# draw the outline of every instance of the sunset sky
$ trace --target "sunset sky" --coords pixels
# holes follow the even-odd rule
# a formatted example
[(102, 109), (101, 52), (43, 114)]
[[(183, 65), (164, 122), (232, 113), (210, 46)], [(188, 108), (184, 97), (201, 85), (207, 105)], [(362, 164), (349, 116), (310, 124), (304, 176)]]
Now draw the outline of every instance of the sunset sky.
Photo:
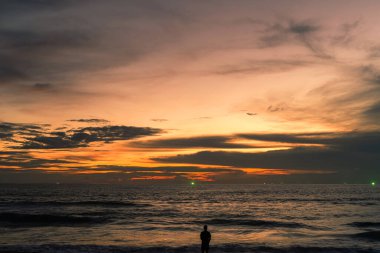
[(85, 1), (3, 0), (0, 4), (0, 183), (98, 183), (153, 184), (157, 183), (186, 184), (192, 181), (222, 183), (367, 183), (380, 178), (380, 0), (343, 1), (298, 0), (264, 1), (152, 1), (139, 0), (133, 1)]

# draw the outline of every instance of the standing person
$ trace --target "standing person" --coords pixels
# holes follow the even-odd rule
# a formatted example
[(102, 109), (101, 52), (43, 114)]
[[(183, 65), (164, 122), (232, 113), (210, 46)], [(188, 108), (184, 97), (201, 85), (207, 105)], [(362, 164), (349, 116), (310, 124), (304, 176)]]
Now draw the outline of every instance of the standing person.
[(201, 252), (204, 253), (208, 253), (209, 248), (209, 244), (211, 240), (211, 233), (206, 229), (208, 228), (207, 225), (204, 225), (204, 232), (203, 230), (200, 234), (200, 238), (202, 242), (201, 247)]

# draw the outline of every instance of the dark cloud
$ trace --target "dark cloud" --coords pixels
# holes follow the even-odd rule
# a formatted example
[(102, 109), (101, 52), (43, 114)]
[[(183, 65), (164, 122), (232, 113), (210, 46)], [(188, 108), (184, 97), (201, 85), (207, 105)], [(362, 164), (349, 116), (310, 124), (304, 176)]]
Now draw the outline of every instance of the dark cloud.
[[(0, 125), (0, 138), (10, 143), (11, 147), (25, 149), (51, 149), (72, 148), (88, 146), (89, 143), (94, 142), (111, 142), (121, 140), (129, 140), (144, 136), (156, 135), (162, 131), (160, 129), (147, 127), (121, 126), (116, 126), (110, 125), (98, 127), (86, 127), (73, 129), (59, 128), (66, 131), (52, 131), (49, 125), (1, 122)], [(95, 119), (90, 119), (84, 122), (105, 122), (105, 120)]]
[(265, 31), (265, 35), (261, 36), (261, 41), (263, 44), (263, 46), (277, 46), (287, 42), (291, 39), (295, 38), (291, 36), (300, 36), (300, 38), (309, 36), (315, 33), (320, 30), (320, 27), (311, 21), (301, 21), (285, 20), (268, 26)]
[(120, 126), (104, 126), (102, 127), (88, 127), (67, 131), (66, 133), (60, 132), (49, 132), (42, 136), (38, 136), (31, 138), (27, 138), (27, 140), (23, 142), (20, 148), (27, 149), (49, 149), (72, 148), (88, 146), (89, 143), (94, 142), (111, 142), (121, 140), (129, 140), (144, 136), (150, 136), (158, 133), (162, 130), (146, 127)]
[(0, 131), (0, 139), (3, 139), (11, 137), (13, 135), (10, 133), (1, 133)]
[(71, 148), (82, 147), (87, 146), (88, 142), (84, 142), (73, 140), (69, 137), (68, 138), (59, 136), (36, 136), (38, 137), (31, 138), (26, 141), (23, 142), (21, 147), (19, 148), (28, 149), (54, 149), (67, 148)]
[(0, 63), (0, 81), (3, 81), (3, 85), (14, 83), (22, 84), (18, 81), (31, 81), (41, 79), (53, 78), (53, 74), (57, 77), (64, 77), (60, 72), (79, 67), (78, 61), (73, 58), (66, 59), (65, 63), (57, 61), (63, 57), (70, 50), (79, 51), (92, 43), (86, 31), (81, 32), (73, 30), (61, 30), (58, 29), (54, 31), (46, 31), (42, 29), (36, 30), (12, 30), (0, 29), (0, 54), (1, 58)]
[(38, 124), (18, 123), (4, 122), (0, 122), (0, 130), (7, 131), (29, 131), (36, 130), (34, 131), (41, 130), (42, 130), (49, 126), (49, 124)]
[(287, 21), (278, 22), (267, 27), (263, 35), (260, 40), (260, 45), (263, 47), (273, 47), (295, 42), (300, 44), (310, 51), (314, 56), (323, 59), (334, 59), (323, 47), (317, 33), (321, 31), (321, 27), (314, 22), (309, 20), (299, 21), (289, 20), (285, 20)]
[(131, 144), (138, 147), (163, 148), (254, 148), (254, 146), (243, 144), (233, 143), (233, 137), (223, 136), (203, 136), (199, 137), (179, 138), (166, 139), (162, 139), (140, 142), (135, 142)]
[(73, 1), (67, 0), (62, 1), (58, 1), (38, 0), (2, 0), (0, 3), (0, 9), (2, 14), (13, 14), (18, 12), (33, 11), (39, 11), (43, 9), (61, 8), (69, 3), (73, 3)]
[(369, 84), (377, 86), (378, 85), (380, 85), (380, 71), (374, 65), (370, 64), (362, 66), (359, 66), (358, 71), (361, 79)]
[(12, 140), (11, 136), (12, 137), (16, 135), (31, 136), (37, 135), (43, 133), (43, 131), (49, 126), (45, 124), (34, 124), (16, 123), (4, 122), (0, 122), (0, 138), (8, 138), (8, 140)]
[(87, 119), (74, 119), (68, 120), (66, 121), (74, 122), (89, 123), (109, 123), (110, 121), (103, 119), (94, 118), (91, 118)]
[(15, 66), (9, 66), (9, 64), (5, 62), (1, 62), (0, 60), (0, 82), (6, 82), (16, 80), (21, 80), (25, 78), (26, 78), (26, 74)]
[(376, 153), (380, 153), (380, 132), (354, 132), (336, 133), (329, 132), (313, 133), (283, 134), (239, 134), (238, 137), (243, 138), (260, 141), (265, 141), (282, 143), (297, 144), (309, 144), (324, 145), (330, 148), (343, 151), (356, 152)]
[(367, 115), (371, 118), (377, 118), (377, 120), (380, 116), (380, 102), (378, 103), (377, 103), (373, 105), (364, 112)]
[(178, 155), (170, 157), (165, 157), (153, 158), (153, 160), (160, 162), (201, 164), (237, 167), (277, 169), (294, 170), (324, 171), (338, 174), (347, 180), (364, 182), (372, 177), (379, 177), (380, 175), (377, 169), (380, 165), (380, 161), (378, 158), (380, 154), (380, 132), (353, 132), (341, 134), (325, 133), (303, 134), (249, 134), (239, 135), (239, 137), (255, 140), (297, 144), (319, 144), (323, 146), (296, 147), (285, 150), (279, 150), (257, 153), (247, 153), (218, 151), (214, 152), (210, 151), (203, 151), (192, 154)]
[(48, 159), (36, 158), (27, 152), (13, 151), (4, 151), (0, 153), (0, 167), (8, 167), (11, 169), (15, 169), (16, 172), (31, 169), (40, 169), (52, 167), (62, 167), (62, 170), (64, 170), (63, 166), (69, 164), (70, 162), (69, 160), (59, 159)]
[(36, 83), (32, 86), (36, 89), (41, 90), (45, 90), (50, 89), (53, 85), (49, 83)]
[(322, 171), (350, 175), (351, 181), (355, 181), (355, 176), (365, 177), (367, 181), (372, 177), (380, 177), (379, 173), (377, 169), (380, 165), (378, 158), (379, 153), (372, 153), (346, 152), (339, 150), (319, 148), (301, 147), (286, 150), (272, 151), (260, 153), (218, 152), (204, 151), (189, 155), (178, 155), (173, 157), (163, 158), (156, 158), (155, 161), (163, 162), (184, 163), (219, 165), (238, 167), (295, 170), (305, 170)]
[(155, 135), (161, 132), (161, 130), (155, 128), (145, 127), (123, 126), (105, 126), (101, 127), (88, 127), (82, 128), (78, 130), (74, 130), (73, 138), (75, 136), (80, 139), (81, 137), (77, 135), (83, 134), (89, 136), (90, 139), (104, 141), (106, 142), (118, 140), (127, 140), (143, 136)]
[(77, 47), (82, 47), (89, 44), (90, 38), (85, 35), (87, 34), (82, 34), (77, 31), (68, 29), (69, 30), (48, 31), (12, 30), (6, 30), (4, 29), (0, 31), (0, 35), (2, 48), (7, 49), (15, 53), (23, 53), (35, 55), (40, 52), (41, 53), (46, 53), (52, 50), (56, 52), (55, 50), (63, 50), (68, 48)]
[(287, 30), (292, 33), (304, 36), (315, 32), (319, 30), (321, 28), (309, 21), (297, 22), (292, 21), (294, 22), (289, 22)]
[(265, 141), (282, 143), (301, 144), (329, 144), (334, 143), (335, 139), (333, 133), (308, 133), (286, 134), (279, 134), (275, 133), (273, 134), (238, 134), (237, 137), (248, 139), (260, 141)]
[(380, 132), (376, 131), (368, 132), (363, 132), (353, 131), (351, 132), (321, 132), (299, 133), (273, 133), (267, 134), (245, 133), (226, 136), (199, 136), (184, 138), (161, 139), (146, 141), (136, 141), (128, 144), (137, 147), (164, 148), (226, 148), (257, 148), (268, 147), (268, 144), (255, 146), (246, 144), (236, 143), (236, 139), (246, 139), (261, 142), (271, 142), (278, 143), (270, 147), (283, 147), (284, 144), (291, 145), (308, 145), (306, 144), (312, 145), (323, 146), (327, 148), (345, 151), (376, 153), (380, 152)]

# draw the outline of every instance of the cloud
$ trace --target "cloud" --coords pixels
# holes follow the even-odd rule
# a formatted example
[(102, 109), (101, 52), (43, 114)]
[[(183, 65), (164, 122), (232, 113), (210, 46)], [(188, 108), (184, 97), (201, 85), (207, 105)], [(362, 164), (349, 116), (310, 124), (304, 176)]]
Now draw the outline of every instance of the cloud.
[(254, 146), (244, 144), (234, 143), (232, 142), (234, 141), (233, 137), (227, 136), (198, 136), (196, 137), (180, 138), (162, 139), (154, 140), (139, 142), (133, 142), (132, 145), (136, 147), (162, 148), (254, 148)]
[(61, 167), (63, 171), (66, 169), (62, 166), (67, 166), (70, 162), (69, 160), (61, 159), (47, 159), (37, 158), (33, 156), (27, 151), (4, 151), (0, 153), (1, 158), (0, 162), (1, 172), (4, 168), (8, 168), (14, 170), (15, 172), (26, 171), (24, 170), (35, 169), (40, 170), (53, 167)]
[(288, 107), (286, 103), (279, 103), (277, 104), (268, 106), (267, 111), (272, 112), (274, 112), (285, 111)]
[(26, 141), (25, 140), (19, 148), (26, 149), (51, 149), (70, 148), (74, 148), (87, 146), (88, 142), (79, 142), (71, 140), (70, 137), (66, 138), (65, 136), (61, 137), (62, 136), (36, 136), (38, 137), (31, 138)]
[(364, 112), (367, 115), (371, 118), (375, 118), (376, 116), (376, 118), (380, 117), (380, 102), (378, 103), (377, 103), (373, 105)]
[[(221, 73), (232, 74), (249, 74), (262, 71), (263, 72), (290, 71), (305, 66), (308, 70), (325, 68), (331, 78), (308, 92), (303, 94), (294, 92), (292, 96), (277, 98), (273, 96), (265, 102), (259, 100), (252, 104), (252, 110), (257, 110), (257, 103), (265, 104), (259, 113), (272, 119), (296, 122), (305, 122), (315, 124), (321, 124), (329, 126), (339, 126), (347, 129), (364, 128), (368, 130), (379, 129), (379, 118), (377, 114), (380, 94), (380, 74), (377, 61), (374, 55), (377, 47), (368, 39), (360, 28), (364, 23), (361, 19), (333, 25), (323, 20), (305, 20), (293, 18), (288, 18), (270, 22), (263, 22), (261, 31), (257, 31), (258, 41), (258, 46), (261, 50), (266, 52), (265, 56), (273, 56), (268, 50), (276, 50), (276, 59), (248, 60), (241, 63), (228, 65)], [(352, 58), (348, 58), (347, 52), (352, 52)], [(299, 47), (306, 49), (301, 51)]]
[[(295, 145), (302, 145), (317, 146), (344, 151), (357, 152), (380, 153), (380, 132), (376, 131), (368, 132), (351, 131), (351, 132), (308, 132), (302, 133), (271, 133), (267, 134), (259, 133), (245, 133), (221, 136), (198, 136), (183, 138), (171, 138), (167, 139), (163, 138), (154, 140), (132, 142), (128, 144), (133, 147), (154, 148), (171, 148), (175, 149), (198, 148), (217, 148), (221, 149), (246, 148), (259, 148), (268, 147), (268, 142), (273, 142), (269, 146), (273, 148), (278, 147), (284, 147), (284, 144), (292, 146)], [(251, 140), (259, 142), (255, 145), (239, 143), (236, 140), (244, 141), (245, 140)]]
[(32, 86), (36, 89), (41, 90), (45, 90), (50, 89), (53, 85), (49, 83), (36, 83)]
[(143, 136), (156, 135), (162, 131), (156, 128), (145, 127), (123, 126), (104, 126), (102, 127), (88, 127), (82, 128), (78, 130), (74, 130), (73, 138), (80, 139), (84, 139), (80, 135), (84, 136), (85, 135), (89, 137), (91, 139), (104, 141), (106, 142), (118, 140), (127, 140)]
[(299, 68), (309, 66), (314, 63), (308, 60), (300, 60), (278, 59), (271, 60), (251, 60), (236, 64), (231, 64), (220, 66), (214, 71), (211, 73), (222, 75), (241, 74), (245, 74), (260, 73), (258, 74), (272, 73), (290, 71)]
[[(6, 85), (12, 83), (16, 83), (19, 81), (31, 81), (41, 79), (53, 78), (52, 73), (54, 72), (56, 76), (65, 77), (57, 71), (66, 71), (80, 66), (72, 59), (65, 59), (72, 65), (65, 65), (58, 61), (63, 57), (68, 50), (79, 50), (89, 46), (91, 41), (87, 33), (68, 29), (59, 30), (59, 28), (55, 31), (46, 31), (42, 28), (37, 30), (27, 29), (29, 30), (18, 29), (7, 30), (3, 28), (0, 31), (0, 38), (2, 42), (0, 46), (1, 51), (0, 72), (0, 85)], [(57, 58), (55, 60), (53, 56)]]
[[(49, 80), (49, 82), (68, 85), (79, 75), (113, 67), (128, 65), (145, 55), (156, 50), (172, 40), (180, 30), (180, 25), (186, 18), (184, 11), (164, 3), (154, 1), (120, 2), (108, 5), (101, 1), (59, 1), (62, 3), (50, 3), (46, 1), (2, 1), (0, 4), (2, 24), (0, 31), (0, 85), (7, 85), (9, 89), (13, 89), (10, 84), (19, 85), (27, 81), (34, 82), (42, 82), (39, 80)], [(183, 12), (182, 16), (177, 12)]]
[[(144, 127), (124, 126), (110, 125), (98, 127), (87, 127), (72, 129), (62, 129), (63, 131), (51, 131), (49, 125), (36, 124), (10, 123), (4, 122), (0, 124), (0, 138), (10, 142), (13, 148), (30, 149), (56, 149), (69, 148), (86, 147), (92, 142), (103, 142), (105, 143), (122, 140), (128, 140), (138, 138), (144, 136), (150, 136), (155, 135), (161, 132), (161, 130), (156, 128)], [(90, 119), (90, 122), (99, 122), (99, 119)], [(105, 120), (100, 120), (100, 122), (105, 122)]]
[(30, 136), (42, 134), (43, 132), (49, 125), (43, 124), (34, 124), (16, 123), (4, 122), (0, 122), (0, 137), (4, 138), (8, 138), (9, 141), (11, 141), (13, 136), (17, 135)]
[(342, 24), (340, 27), (340, 30), (338, 34), (334, 36), (333, 37), (331, 40), (331, 44), (336, 45), (341, 45), (346, 46), (353, 42), (355, 39), (355, 30), (360, 26), (361, 22), (361, 20), (355, 20), (355, 21)]
[(105, 124), (110, 122), (110, 121), (103, 119), (94, 118), (91, 118), (87, 119), (76, 119), (66, 120), (72, 122), (88, 123), (103, 123)]
[(98, 141), (101, 142), (111, 142), (121, 140), (129, 140), (144, 136), (150, 136), (158, 133), (162, 130), (146, 127), (120, 126), (104, 126), (102, 127), (87, 127), (68, 131), (65, 133), (61, 132), (58, 136), (56, 132), (48, 133), (44, 136), (37, 136), (32, 138), (28, 138), (22, 145), (20, 148), (27, 149), (49, 149), (72, 148), (88, 146), (89, 143)]
[[(180, 5), (155, 1), (141, 1), (131, 2), (115, 1), (112, 5), (98, 0), (81, 2), (69, 0), (58, 3), (50, 3), (46, 1), (33, 0), (29, 1), (15, 0), (14, 2), (5, 0), (0, 3), (0, 19), (1, 23), (0, 32), (0, 98), (6, 105), (5, 110), (12, 108), (20, 112), (31, 111), (40, 113), (42, 107), (46, 113), (56, 115), (55, 110), (65, 109), (66, 114), (74, 108), (90, 107), (88, 103), (97, 103), (99, 99), (103, 102), (109, 102), (109, 98), (124, 99), (131, 92), (115, 92), (115, 89), (105, 91), (99, 82), (88, 81), (88, 79), (102, 80), (103, 73), (118, 68), (123, 68), (139, 62), (145, 57), (168, 49), (167, 45), (177, 41), (181, 34), (186, 31), (187, 19), (186, 9)], [(125, 74), (126, 85), (135, 85), (135, 81), (128, 82), (136, 77)]]
[[(298, 144), (330, 144), (336, 140), (333, 133), (307, 133), (285, 134), (278, 133), (268, 134), (238, 134), (237, 137), (253, 140), (271, 142), (285, 143)], [(325, 140), (331, 141), (329, 142)]]
[(362, 182), (372, 177), (379, 177), (380, 175), (377, 169), (380, 165), (378, 157), (380, 154), (380, 132), (352, 132), (337, 134), (330, 133), (272, 134), (242, 134), (238, 137), (261, 141), (268, 141), (281, 143), (304, 144), (318, 144), (323, 146), (310, 146), (296, 147), (285, 150), (279, 150), (256, 153), (228, 152), (222, 151), (203, 151), (195, 153), (164, 157), (158, 157), (152, 159), (155, 161), (169, 163), (184, 163), (210, 165), (218, 165), (235, 167), (240, 168), (260, 168), (273, 169), (296, 170), (322, 171), (339, 174), (343, 178), (352, 182), (356, 180)]
[(368, 180), (372, 177), (380, 177), (379, 173), (376, 169), (380, 164), (377, 158), (379, 154), (372, 154), (368, 153), (364, 154), (357, 152), (353, 153), (330, 149), (303, 147), (298, 147), (287, 150), (275, 151), (271, 151), (258, 153), (222, 152), (204, 151), (189, 155), (178, 155), (173, 157), (161, 158), (156, 158), (155, 161), (164, 162), (201, 164), (230, 166), (240, 168), (262, 168), (273, 169), (296, 170), (323, 171), (331, 173), (336, 173), (350, 175), (350, 180), (355, 181), (356, 177), (365, 178)]
[[(358, 121), (359, 127), (364, 128), (375, 129), (379, 129), (380, 118), (378, 114), (378, 108), (380, 101), (380, 72), (377, 66), (369, 63), (356, 66), (343, 66), (342, 68), (345, 75), (341, 81), (344, 84), (338, 89), (334, 89), (334, 85), (330, 83), (323, 86), (321, 88), (316, 95), (322, 96), (327, 103), (326, 105), (334, 109), (332, 110), (339, 111), (335, 109), (338, 108), (345, 114), (347, 119), (354, 119)], [(333, 88), (329, 91), (328, 86)]]
[(158, 122), (164, 122), (168, 121), (168, 119), (160, 118), (154, 118), (156, 119), (151, 119), (151, 121)]
[(274, 47), (295, 42), (300, 44), (311, 52), (315, 57), (323, 59), (333, 59), (333, 56), (326, 52), (324, 48), (321, 43), (320, 38), (318, 38), (318, 32), (320, 32), (322, 28), (314, 22), (310, 20), (297, 21), (291, 20), (285, 20), (287, 21), (278, 22), (273, 24), (266, 27), (263, 34), (260, 39), (260, 45), (265, 48), (266, 47)]
[(61, 8), (68, 4), (74, 2), (70, 0), (61, 1), (57, 2), (53, 2), (42, 0), (3, 0), (0, 4), (0, 9), (2, 14), (5, 14), (14, 15), (15, 13), (29, 11), (40, 11), (41, 9), (45, 10), (49, 10), (57, 8)]
[[(244, 134), (225, 136), (195, 137), (191, 139), (165, 139), (150, 143), (150, 148), (172, 147), (176, 148), (205, 147), (232, 148), (224, 143), (235, 138), (277, 143), (280, 148), (287, 144), (294, 147), (284, 150), (276, 150), (258, 153), (217, 151), (203, 151), (190, 154), (151, 158), (154, 162), (163, 163), (173, 163), (173, 166), (156, 166), (152, 167), (136, 166), (117, 166), (113, 165), (87, 166), (86, 161), (92, 157), (74, 157), (69, 155), (59, 159), (39, 158), (32, 155), (29, 150), (0, 151), (1, 162), (0, 162), (2, 178), (21, 182), (25, 182), (27, 174), (37, 182), (46, 182), (59, 178), (48, 174), (54, 173), (63, 176), (59, 181), (84, 182), (94, 180), (93, 182), (130, 182), (133, 178), (137, 180), (162, 179), (169, 179), (174, 182), (184, 182), (188, 180), (195, 180), (225, 182), (302, 182), (344, 182), (363, 183), (372, 178), (380, 177), (377, 169), (380, 165), (378, 158), (380, 151), (380, 132), (347, 132), (343, 133), (323, 132), (314, 133)], [(89, 136), (79, 136), (75, 143), (90, 143), (98, 139), (110, 138), (118, 140), (133, 137), (130, 133), (126, 136), (117, 130), (118, 134), (108, 128), (91, 128), (91, 132), (85, 128), (79, 128), (76, 133), (87, 132)], [(68, 143), (58, 144), (54, 142), (62, 139), (72, 140), (74, 129), (67, 132), (48, 132), (53, 139), (37, 139), (44, 148), (60, 148)], [(247, 172), (244, 168), (250, 169), (255, 168), (267, 171)], [(184, 164), (199, 164), (199, 166), (189, 166)]]
[(326, 132), (303, 133), (289, 134), (237, 134), (238, 137), (252, 140), (272, 142), (282, 143), (297, 144), (306, 144), (325, 145), (326, 147), (343, 151), (356, 152), (376, 153), (380, 153), (380, 132), (376, 131), (372, 132), (361, 132), (353, 131), (351, 132), (344, 132), (342, 133)]
[(380, 71), (376, 64), (350, 64), (342, 62), (338, 63), (332, 63), (333, 70), (337, 72), (339, 76), (326, 81), (322, 84), (308, 90), (304, 93), (295, 91), (288, 97), (281, 97), (277, 98), (274, 96), (266, 100), (257, 98), (254, 102), (250, 101), (251, 106), (248, 109), (254, 110), (271, 119), (280, 120), (284, 122), (303, 122), (309, 124), (316, 124), (330, 127), (348, 129), (361, 129), (362, 131), (379, 129), (380, 118), (377, 113), (378, 104), (380, 103)]

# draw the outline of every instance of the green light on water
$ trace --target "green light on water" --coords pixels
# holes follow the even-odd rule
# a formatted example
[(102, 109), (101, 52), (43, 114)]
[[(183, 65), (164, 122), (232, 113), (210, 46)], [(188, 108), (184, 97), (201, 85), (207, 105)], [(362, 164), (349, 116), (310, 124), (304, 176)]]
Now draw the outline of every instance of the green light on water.
[(191, 185), (194, 186), (195, 184), (194, 180), (193, 182), (192, 180)]
[(373, 180), (371, 183), (372, 186), (375, 186), (376, 184)]

